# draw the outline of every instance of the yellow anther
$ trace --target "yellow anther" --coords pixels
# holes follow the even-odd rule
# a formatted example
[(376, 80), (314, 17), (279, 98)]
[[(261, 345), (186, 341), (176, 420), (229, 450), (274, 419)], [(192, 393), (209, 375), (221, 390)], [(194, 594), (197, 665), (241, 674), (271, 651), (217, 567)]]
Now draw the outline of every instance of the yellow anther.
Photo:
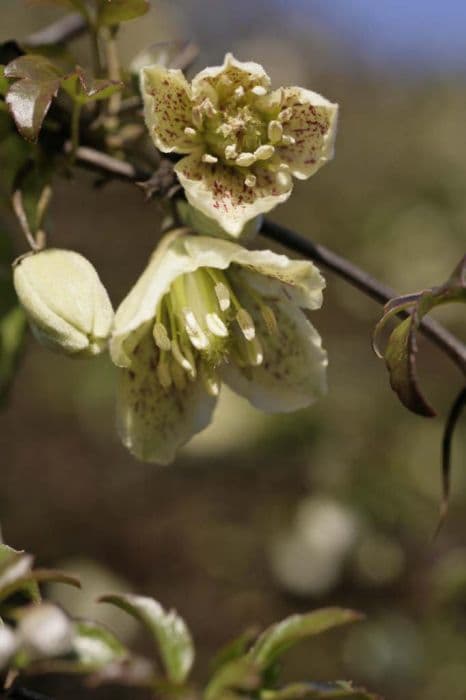
[(206, 163), (213, 164), (218, 162), (218, 158), (217, 157), (207, 153), (206, 153), (202, 155), (202, 161)]
[(269, 144), (265, 144), (255, 149), (254, 155), (257, 160), (266, 160), (270, 158), (274, 154), (275, 150), (274, 146)]
[(155, 322), (153, 329), (153, 335), (155, 343), (160, 350), (165, 351), (169, 351), (171, 348), (171, 342), (167, 332), (167, 330), (163, 324), (159, 322)]
[(254, 95), (261, 97), (266, 95), (267, 94), (267, 90), (263, 86), (257, 85), (252, 88), (251, 91)]
[(270, 334), (276, 334), (278, 331), (278, 326), (276, 317), (272, 308), (266, 304), (261, 307), (261, 314), (264, 320), (267, 329)]
[(246, 176), (244, 183), (247, 187), (252, 188), (256, 185), (257, 179), (255, 175), (251, 173)]
[(168, 389), (171, 387), (172, 383), (172, 374), (171, 374), (167, 356), (163, 354), (157, 366), (157, 376), (160, 383), (163, 388)]
[(225, 311), (229, 309), (231, 303), (230, 294), (227, 286), (221, 282), (220, 282), (215, 285), (215, 292), (221, 311)]
[(267, 131), (269, 140), (273, 143), (277, 143), (281, 140), (283, 133), (283, 128), (281, 123), (277, 120), (273, 120), (269, 122)]
[(214, 313), (207, 313), (205, 318), (207, 327), (211, 333), (219, 337), (228, 337), (228, 330), (225, 324), (222, 320), (218, 314), (213, 312)]
[(278, 119), (283, 123), (287, 122), (292, 118), (293, 112), (292, 108), (288, 107), (279, 112)]
[(225, 147), (225, 158), (231, 160), (235, 159), (237, 155), (237, 149), (236, 144), (230, 144)]
[(252, 341), (255, 337), (255, 327), (254, 322), (251, 316), (247, 310), (241, 307), (236, 314), (236, 319), (244, 336), (248, 341)]
[(292, 136), (290, 135), (283, 135), (281, 140), (281, 144), (285, 146), (288, 146), (293, 145), (296, 143), (296, 139)]
[(236, 160), (236, 165), (243, 167), (248, 167), (254, 163), (256, 159), (255, 155), (253, 153), (247, 152), (243, 152), (241, 153), (240, 153)]

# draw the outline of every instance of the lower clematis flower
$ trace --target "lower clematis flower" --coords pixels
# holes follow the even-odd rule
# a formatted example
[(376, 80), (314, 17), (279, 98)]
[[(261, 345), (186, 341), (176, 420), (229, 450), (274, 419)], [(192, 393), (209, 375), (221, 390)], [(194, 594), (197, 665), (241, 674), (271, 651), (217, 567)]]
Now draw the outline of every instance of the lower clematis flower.
[(319, 335), (303, 312), (321, 307), (324, 280), (312, 262), (296, 261), (269, 251), (250, 251), (230, 241), (190, 234), (188, 229), (179, 229), (165, 237), (154, 253), (141, 277), (117, 310), (110, 350), (113, 361), (120, 368), (118, 406), (119, 431), (124, 444), (138, 459), (166, 464), (172, 461), (177, 449), (209, 424), (222, 381), (261, 410), (271, 413), (293, 411), (310, 405), (325, 392), (327, 358)]
[(258, 63), (238, 61), (228, 53), (222, 66), (210, 67), (197, 74), (190, 85), (180, 70), (168, 69), (160, 65), (146, 66), (141, 71), (141, 87), (148, 130), (155, 144), (161, 151), (186, 154), (174, 168), (190, 204), (218, 223), (227, 234), (238, 237), (248, 221), (270, 210), (288, 198), (292, 190), (292, 177), (307, 179), (332, 158), (338, 107), (317, 93), (298, 87), (270, 89), (270, 78)]

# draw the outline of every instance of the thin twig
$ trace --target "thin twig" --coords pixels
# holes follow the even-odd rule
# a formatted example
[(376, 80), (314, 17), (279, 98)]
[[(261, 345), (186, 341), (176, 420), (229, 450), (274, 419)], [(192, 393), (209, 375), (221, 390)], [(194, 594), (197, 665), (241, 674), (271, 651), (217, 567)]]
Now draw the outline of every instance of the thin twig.
[(78, 14), (69, 14), (45, 28), (30, 35), (26, 38), (24, 43), (30, 48), (47, 44), (54, 44), (69, 41), (80, 36), (86, 30), (86, 23), (82, 16)]
[[(95, 149), (84, 146), (80, 146), (76, 151), (75, 156), (76, 164), (84, 167), (89, 168), (109, 177), (120, 179), (136, 183), (151, 177), (153, 173), (147, 170), (139, 168), (126, 161), (115, 158)], [(71, 144), (67, 144), (65, 150), (71, 149)]]
[(466, 405), (466, 385), (461, 390), (453, 403), (446, 421), (442, 442), (442, 488), (443, 496), (440, 510), (439, 521), (437, 532), (439, 531), (446, 517), (448, 511), (450, 490), (451, 468), (451, 455), (452, 441), (455, 429), (463, 409)]
[(18, 686), (14, 686), (6, 693), (6, 698), (13, 700), (52, 700), (47, 695)]
[[(396, 291), (385, 285), (351, 262), (322, 245), (315, 243), (311, 240), (279, 224), (266, 219), (261, 229), (261, 234), (270, 239), (308, 258), (330, 270), (374, 300), (382, 304), (397, 296)], [(443, 327), (440, 323), (428, 317), (423, 319), (420, 328), (423, 334), (432, 341), (449, 356), (462, 372), (466, 374), (466, 345)]]

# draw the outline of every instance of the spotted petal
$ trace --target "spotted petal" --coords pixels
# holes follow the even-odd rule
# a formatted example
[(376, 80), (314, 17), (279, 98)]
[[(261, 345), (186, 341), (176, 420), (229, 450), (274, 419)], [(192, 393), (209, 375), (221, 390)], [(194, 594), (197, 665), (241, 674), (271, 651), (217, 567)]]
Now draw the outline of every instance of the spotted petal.
[(278, 148), (277, 152), (281, 161), (288, 164), (293, 175), (299, 179), (307, 179), (333, 157), (337, 120), (338, 106), (330, 102), (317, 93), (298, 87), (282, 88), (282, 103), (281, 110), (290, 110), (290, 118), (284, 121), (283, 126), (285, 135), (294, 139), (294, 144)]
[(266, 297), (277, 295), (294, 303), (299, 307), (314, 310), (322, 307), (322, 292), (325, 286), (325, 281), (318, 269), (311, 261), (293, 260), (284, 255), (267, 250), (249, 250), (228, 240), (214, 239), (204, 236), (185, 236), (184, 241), (184, 246), (189, 255), (197, 259), (203, 266), (216, 267), (224, 269), (232, 263), (236, 263), (245, 269), (240, 270), (239, 274), (244, 277), (248, 284)]
[(257, 86), (268, 88), (271, 82), (269, 77), (261, 65), (254, 62), (243, 62), (236, 60), (231, 53), (226, 53), (223, 65), (206, 68), (195, 76), (192, 81), (193, 97), (199, 97), (203, 95), (212, 97), (213, 92), (217, 93), (221, 98), (223, 92), (231, 93), (238, 87), (243, 87), (245, 91)]
[(228, 167), (219, 162), (212, 164), (202, 162), (200, 154), (194, 153), (185, 157), (176, 165), (175, 170), (189, 202), (207, 216), (217, 221), (226, 232), (235, 237), (239, 237), (246, 223), (258, 215), (269, 211), (289, 197), (292, 187), (291, 178), (279, 176), (283, 175), (258, 168), (254, 172), (257, 179), (254, 187), (247, 187), (244, 182), (246, 173), (240, 168)]
[(265, 322), (258, 314), (255, 318), (256, 327), (263, 341), (264, 360), (260, 367), (239, 368), (236, 364), (228, 364), (222, 370), (222, 378), (234, 391), (248, 399), (254, 406), (263, 411), (269, 413), (294, 411), (309, 406), (326, 392), (327, 353), (322, 349), (320, 336), (301, 311), (291, 304), (280, 302), (273, 307), (277, 323), (277, 332), (273, 334), (268, 333)]
[(145, 119), (150, 134), (156, 146), (164, 152), (190, 153), (193, 149), (193, 139), (185, 134), (185, 128), (192, 127), (192, 114), (191, 89), (182, 72), (177, 69), (168, 69), (156, 64), (156, 65), (144, 67), (140, 73), (141, 91), (144, 103)]
[(113, 362), (118, 366), (127, 367), (131, 364), (130, 354), (137, 341), (144, 332), (146, 324), (153, 321), (158, 303), (162, 297), (169, 289), (171, 284), (179, 275), (196, 270), (200, 265), (198, 261), (186, 255), (182, 235), (185, 229), (178, 229), (168, 235), (159, 243), (146, 268), (127, 296), (120, 305), (115, 315), (114, 328), (110, 344), (110, 351)]
[(184, 389), (176, 389), (164, 390), (160, 384), (156, 370), (159, 352), (149, 332), (142, 340), (133, 354), (131, 368), (119, 369), (118, 403), (117, 407), (118, 429), (122, 442), (138, 460), (166, 465), (174, 459), (177, 449), (187, 442), (193, 435), (202, 430), (210, 423), (216, 399), (207, 394), (200, 380), (188, 381)]

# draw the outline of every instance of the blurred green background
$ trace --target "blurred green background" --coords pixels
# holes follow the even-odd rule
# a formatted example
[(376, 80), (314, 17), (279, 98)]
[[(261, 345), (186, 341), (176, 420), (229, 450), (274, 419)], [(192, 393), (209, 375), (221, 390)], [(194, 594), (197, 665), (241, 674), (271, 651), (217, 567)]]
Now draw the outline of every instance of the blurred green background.
[[(265, 625), (293, 612), (329, 604), (349, 605), (367, 613), (367, 621), (288, 654), (285, 677), (301, 679), (353, 678), (392, 700), (466, 699), (466, 438), (463, 421), (455, 437), (453, 493), (450, 517), (434, 542), (440, 491), (439, 464), (443, 418), (462, 381), (452, 364), (426, 341), (419, 343), (422, 381), (440, 416), (429, 421), (409, 414), (390, 391), (384, 366), (370, 351), (370, 333), (382, 309), (328, 273), (325, 305), (313, 318), (329, 351), (329, 395), (311, 410), (272, 419), (257, 413), (242, 400), (224, 391), (213, 425), (183, 450), (174, 466), (163, 469), (135, 462), (118, 443), (114, 430), (114, 375), (108, 361), (72, 361), (53, 356), (30, 339), (7, 407), (0, 416), (0, 515), (5, 542), (35, 553), (40, 563), (64, 566), (82, 572), (88, 597), (56, 589), (53, 594), (74, 612), (97, 615), (91, 597), (117, 587), (151, 595), (180, 611), (193, 630), (198, 650), (197, 678), (204, 678), (211, 655), (222, 643), (252, 624)], [(335, 161), (307, 182), (296, 184), (294, 196), (272, 216), (348, 257), (403, 293), (443, 282), (464, 252), (466, 235), (466, 50), (463, 37), (465, 7), (459, 2), (445, 2), (436, 15), (433, 3), (337, 3), (330, 9), (321, 1), (153, 1), (150, 15), (123, 28), (120, 44), (125, 62), (154, 41), (192, 37), (202, 46), (198, 67), (220, 62), (228, 49), (243, 60), (259, 60), (277, 84), (301, 84), (342, 105)], [(161, 211), (156, 202), (145, 203), (139, 190), (116, 182), (95, 190), (93, 176), (82, 173), (74, 180), (59, 180), (52, 205), (51, 244), (78, 249), (95, 263), (116, 305), (131, 286), (159, 237)], [(35, 1), (1, 0), (0, 40), (22, 37), (59, 16), (60, 10)], [(83, 697), (77, 680), (39, 681), (35, 684), (63, 698)], [(443, 309), (439, 317), (464, 338), (464, 308)], [(2, 208), (0, 223), (14, 236), (18, 254), (26, 249), (9, 212)], [(136, 697), (135, 691), (94, 690), (95, 698)], [(109, 621), (125, 636), (135, 634), (114, 611)], [(87, 46), (81, 39), (75, 47), (84, 62)]]

